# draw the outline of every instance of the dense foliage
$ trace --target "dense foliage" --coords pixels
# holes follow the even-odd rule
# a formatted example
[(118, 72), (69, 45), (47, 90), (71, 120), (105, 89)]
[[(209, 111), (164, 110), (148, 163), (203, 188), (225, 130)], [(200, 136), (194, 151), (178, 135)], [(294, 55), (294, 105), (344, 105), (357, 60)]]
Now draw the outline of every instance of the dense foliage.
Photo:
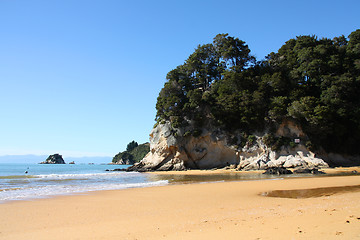
[(114, 156), (112, 162), (115, 163), (119, 162), (121, 160), (125, 161), (127, 160), (132, 163), (131, 164), (141, 161), (150, 150), (150, 148), (149, 143), (140, 144), (140, 146), (137, 142), (133, 141), (127, 145), (127, 147), (126, 151), (120, 152)]
[(168, 119), (175, 128), (186, 126), (190, 122), (194, 123), (194, 134), (208, 124), (212, 124), (230, 132), (236, 130), (249, 134), (266, 129), (270, 129), (280, 123), (285, 119), (292, 119), (298, 122), (309, 137), (313, 146), (321, 147), (328, 151), (343, 153), (360, 153), (356, 145), (360, 140), (360, 99), (358, 95), (360, 88), (360, 30), (356, 30), (347, 37), (342, 36), (331, 39), (324, 38), (319, 39), (315, 36), (299, 36), (286, 42), (276, 53), (272, 52), (263, 61), (257, 61), (250, 54), (250, 50), (245, 42), (225, 34), (220, 34), (216, 36), (211, 44), (199, 45), (184, 63), (167, 74), (167, 81), (159, 94), (156, 106), (157, 112), (156, 119), (158, 123)]
[(131, 151), (135, 148), (138, 147), (138, 143), (133, 140), (133, 141), (128, 144), (126, 150), (126, 151), (130, 152)]

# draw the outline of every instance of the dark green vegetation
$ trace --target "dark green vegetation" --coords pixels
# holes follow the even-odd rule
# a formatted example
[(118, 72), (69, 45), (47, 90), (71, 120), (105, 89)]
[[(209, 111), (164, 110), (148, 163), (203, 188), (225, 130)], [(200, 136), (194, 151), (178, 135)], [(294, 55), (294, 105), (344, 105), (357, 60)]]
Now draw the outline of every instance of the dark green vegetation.
[(150, 150), (150, 146), (149, 143), (140, 144), (140, 146), (137, 142), (133, 141), (127, 145), (126, 151), (120, 152), (114, 156), (112, 162), (116, 163), (122, 160), (125, 162), (129, 162), (129, 164), (133, 164), (142, 160), (145, 156)]
[(211, 125), (216, 126), (228, 132), (241, 131), (247, 136), (257, 131), (263, 131), (267, 129), (273, 129), (286, 119), (290, 119), (298, 123), (309, 137), (307, 145), (314, 150), (322, 148), (329, 152), (359, 154), (358, 142), (360, 142), (360, 99), (358, 95), (360, 91), (360, 30), (356, 30), (347, 37), (342, 36), (331, 39), (324, 38), (319, 39), (315, 36), (299, 36), (286, 42), (276, 53), (272, 52), (263, 61), (256, 61), (245, 42), (224, 34), (217, 35), (211, 44), (199, 45), (184, 63), (167, 74), (167, 80), (158, 97), (156, 106), (157, 112), (156, 120), (159, 124), (165, 120), (169, 120), (174, 128), (187, 126), (190, 122), (193, 130), (188, 133), (198, 137), (201, 133), (201, 128)]

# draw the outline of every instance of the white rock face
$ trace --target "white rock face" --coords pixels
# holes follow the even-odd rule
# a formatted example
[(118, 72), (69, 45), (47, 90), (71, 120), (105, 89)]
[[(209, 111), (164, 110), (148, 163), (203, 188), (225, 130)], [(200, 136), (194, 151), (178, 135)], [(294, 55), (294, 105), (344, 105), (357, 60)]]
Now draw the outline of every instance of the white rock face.
[[(328, 164), (324, 160), (315, 157), (313, 153), (310, 152), (304, 148), (301, 144), (292, 150), (285, 148), (279, 153), (273, 151), (267, 147), (263, 148), (259, 147), (257, 151), (255, 156), (249, 156), (249, 152), (244, 152), (240, 153), (242, 156), (237, 169), (244, 170), (253, 170), (266, 169), (272, 167), (277, 167), (294, 168), (299, 167), (312, 168), (317, 167), (319, 168), (324, 167), (328, 167)], [(258, 141), (262, 141), (259, 138)], [(265, 145), (259, 144), (261, 146)]]
[[(174, 170), (199, 169), (221, 168), (228, 166), (235, 166), (239, 170), (253, 170), (266, 169), (270, 167), (284, 167), (288, 168), (297, 167), (306, 167), (310, 168), (319, 167), (328, 167), (327, 163), (310, 152), (300, 143), (293, 149), (283, 147), (280, 152), (274, 152), (265, 145), (261, 136), (257, 136), (252, 146), (246, 146), (240, 150), (227, 144), (226, 136), (219, 133), (214, 135), (214, 131), (207, 131), (203, 129), (202, 135), (198, 137), (189, 136), (183, 137), (181, 131), (172, 129), (170, 123), (160, 124), (159, 125), (153, 129), (150, 135), (150, 151), (141, 162), (134, 165), (131, 170), (146, 171), (159, 170), (157, 171)], [(278, 132), (297, 137), (303, 133), (293, 125), (285, 124)]]

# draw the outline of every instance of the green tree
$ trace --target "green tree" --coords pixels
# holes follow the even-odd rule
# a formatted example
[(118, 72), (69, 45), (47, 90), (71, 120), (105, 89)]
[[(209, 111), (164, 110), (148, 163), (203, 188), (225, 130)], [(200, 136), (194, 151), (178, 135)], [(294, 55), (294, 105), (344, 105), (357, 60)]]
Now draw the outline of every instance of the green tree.
[(133, 141), (128, 144), (128, 147), (126, 151), (120, 152), (114, 156), (112, 162), (115, 163), (119, 162), (121, 160), (125, 161), (128, 160), (132, 163), (135, 163), (141, 161), (146, 155), (150, 150), (150, 146), (149, 143), (146, 143), (138, 145), (137, 142)]
[(198, 46), (185, 62), (184, 64), (179, 66), (167, 74), (167, 81), (159, 94), (156, 106), (157, 111), (156, 118), (157, 121), (172, 119), (173, 125), (177, 127), (181, 126), (185, 123), (184, 118), (195, 120), (198, 123), (202, 122), (203, 116), (211, 113), (206, 113), (202, 112), (207, 109), (208, 102), (204, 99), (210, 100), (209, 92), (213, 84), (223, 79), (225, 74), (230, 71), (235, 71), (239, 72), (251, 65), (254, 60), (247, 45), (242, 41), (236, 38), (230, 37), (226, 34), (219, 34), (214, 39), (213, 43)]
[(255, 62), (255, 58), (250, 55), (250, 50), (244, 41), (240, 40), (237, 38), (231, 37), (227, 34), (219, 34), (214, 38), (213, 45), (216, 50), (220, 63), (221, 66), (234, 71), (241, 71)]
[[(360, 30), (356, 30), (350, 34), (348, 38), (340, 36), (333, 39), (323, 38), (319, 39), (315, 36), (299, 36), (289, 40), (276, 52), (270, 53), (264, 60), (256, 62), (245, 42), (225, 34), (219, 34), (214, 38), (212, 43), (198, 46), (185, 62), (167, 74), (167, 81), (159, 94), (156, 106), (157, 111), (156, 120), (160, 122), (165, 120), (170, 121), (174, 128), (184, 127), (190, 121), (194, 128), (188, 132), (200, 133), (201, 127), (210, 123), (229, 132), (240, 131), (245, 136), (257, 131), (261, 131), (265, 128), (272, 129), (282, 123), (284, 119), (291, 119), (299, 123), (304, 131), (310, 138), (311, 146), (317, 145), (322, 147), (326, 150), (342, 153), (358, 153), (356, 144), (360, 139), (360, 99), (358, 95), (360, 88)], [(280, 145), (285, 141), (279, 140), (276, 145)]]
[(127, 146), (126, 151), (130, 152), (131, 151), (138, 146), (138, 143), (133, 140), (133, 141), (130, 142)]

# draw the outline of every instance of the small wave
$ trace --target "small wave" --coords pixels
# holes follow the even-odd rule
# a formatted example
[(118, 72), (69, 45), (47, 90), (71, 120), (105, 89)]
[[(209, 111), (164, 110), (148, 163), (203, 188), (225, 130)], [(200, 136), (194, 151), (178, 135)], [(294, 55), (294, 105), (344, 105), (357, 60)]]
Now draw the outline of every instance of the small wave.
[(37, 178), (37, 176), (35, 175), (12, 175), (8, 176), (0, 176), (0, 179), (22, 179), (33, 178)]
[(3, 192), (8, 191), (12, 191), (22, 189), (20, 188), (7, 188), (3, 189), (0, 189), (0, 192), (2, 192), (5, 191)]
[(121, 176), (128, 177), (135, 176), (139, 176), (142, 174), (135, 172), (112, 172), (108, 173), (93, 173), (73, 174), (52, 174), (38, 175), (34, 175), (38, 178), (47, 179), (85, 179), (96, 178), (100, 178), (102, 179), (107, 177), (111, 178), (115, 176), (116, 177)]
[(9, 191), (2, 191), (0, 195), (0, 202), (15, 200), (24, 200), (40, 198), (45, 198), (58, 195), (64, 195), (82, 193), (94, 191), (109, 190), (115, 190), (131, 188), (138, 188), (167, 185), (169, 181), (165, 180), (161, 180), (153, 182), (130, 183), (114, 184), (94, 184), (62, 185), (40, 186), (25, 188), (20, 188), (6, 189)]

